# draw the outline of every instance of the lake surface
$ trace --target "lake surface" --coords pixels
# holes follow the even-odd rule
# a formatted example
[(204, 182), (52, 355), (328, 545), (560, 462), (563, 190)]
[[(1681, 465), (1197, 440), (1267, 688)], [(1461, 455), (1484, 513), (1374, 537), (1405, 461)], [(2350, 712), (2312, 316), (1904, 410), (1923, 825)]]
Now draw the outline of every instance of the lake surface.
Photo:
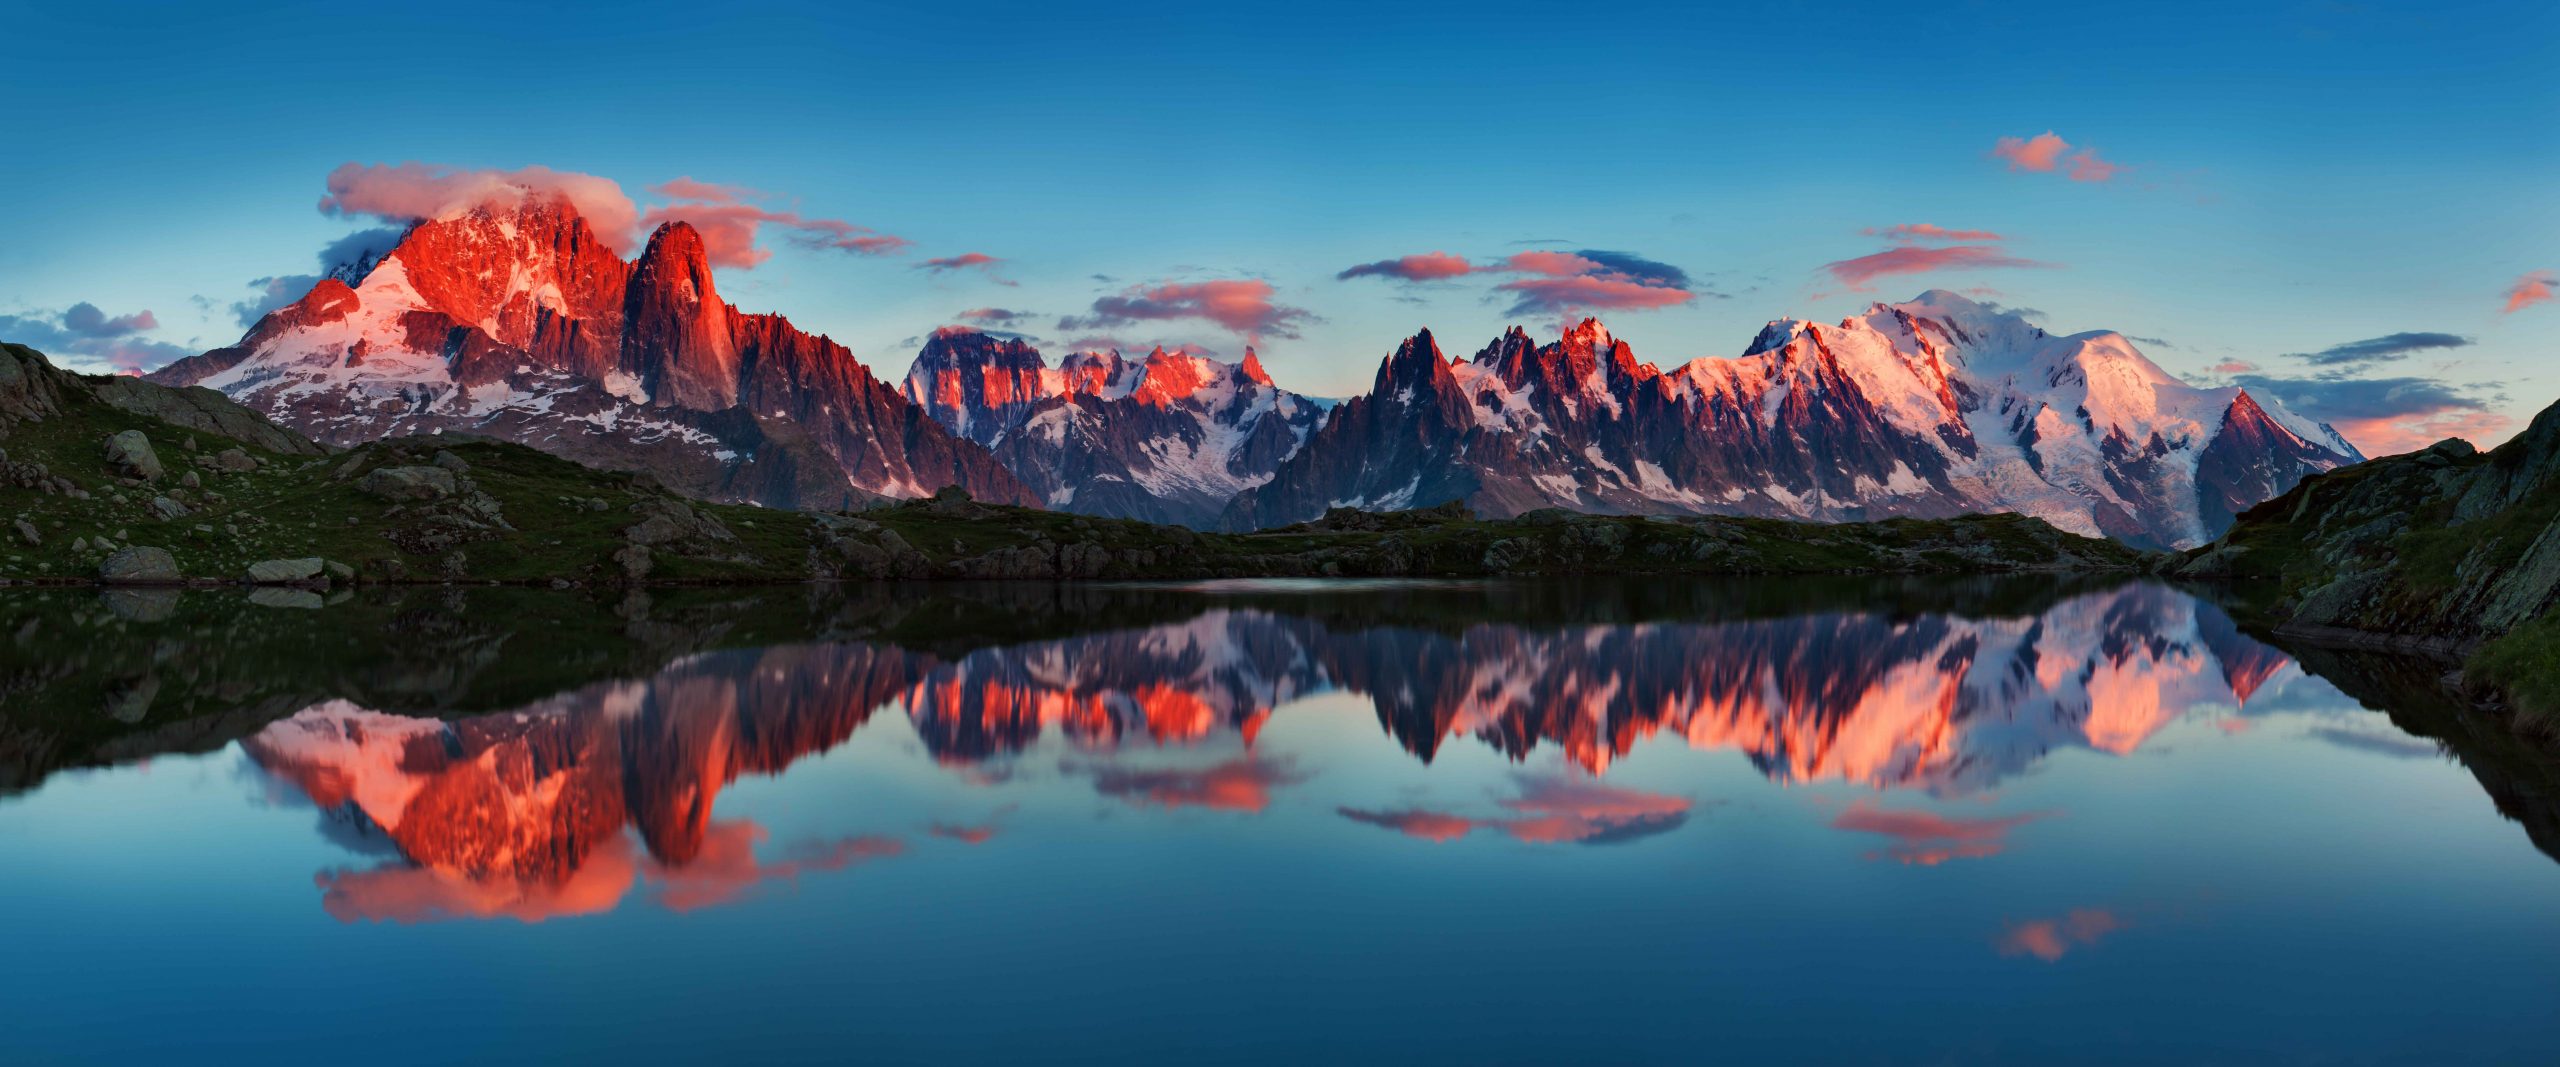
[(1249, 583), (1189, 588), (1011, 586), (682, 592), (609, 600), (505, 590), (306, 595), (0, 592), (0, 1062), (1141, 1062), (2560, 1063), (2560, 766), (2441, 697), (2433, 666), (2267, 645), (2208, 602), (2160, 585), (1788, 581), (1478, 585)]

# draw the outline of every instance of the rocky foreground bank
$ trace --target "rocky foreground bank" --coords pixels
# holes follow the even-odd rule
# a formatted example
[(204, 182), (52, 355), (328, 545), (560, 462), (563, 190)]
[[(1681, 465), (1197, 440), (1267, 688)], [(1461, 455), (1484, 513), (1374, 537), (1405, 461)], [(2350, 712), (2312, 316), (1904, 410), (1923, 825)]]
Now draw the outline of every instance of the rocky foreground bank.
[(2541, 412), (2525, 433), (2485, 454), (2460, 439), (2314, 476), (2287, 493), (2243, 513), (2223, 539), (2189, 553), (2167, 569), (2173, 576), (2204, 579), (2262, 579), (2277, 583), (2277, 599), (2268, 611), (2279, 633), (2317, 641), (2425, 653), (2461, 662), (2460, 674), (2448, 680), (2476, 699), (2510, 705), (2521, 728), (2560, 735), (2560, 621), (2551, 611), (2560, 598), (2560, 429), (2560, 404)]
[(1907, 574), (2142, 569), (2144, 553), (2015, 515), (1826, 525), (1725, 517), (1662, 519), (1542, 512), (1491, 522), (1455, 506), (1383, 515), (1340, 509), (1315, 522), (1250, 534), (1223, 534), (982, 503), (959, 491), (839, 513), (791, 512), (687, 500), (644, 476), (593, 470), (520, 445), (438, 436), (396, 438), (338, 452), (277, 426), (207, 390), (70, 374), (24, 346), (0, 345), (0, 583), (253, 584), (314, 589), (351, 583), (709, 584), (854, 579), (1191, 579), (1227, 577), (1807, 573)]

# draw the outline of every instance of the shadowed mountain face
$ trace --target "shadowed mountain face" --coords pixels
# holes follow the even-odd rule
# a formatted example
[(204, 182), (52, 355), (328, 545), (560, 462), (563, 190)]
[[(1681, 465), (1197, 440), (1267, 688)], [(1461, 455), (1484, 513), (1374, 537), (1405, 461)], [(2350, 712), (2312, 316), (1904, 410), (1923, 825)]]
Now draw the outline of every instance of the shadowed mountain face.
[[(1983, 794), (2059, 749), (2129, 755), (2175, 718), (2205, 707), (2233, 713), (2293, 667), (2288, 656), (2241, 634), (2218, 609), (2159, 585), (2125, 585), (2002, 610), (1727, 612), (1636, 621), (1537, 622), (1479, 608), (1472, 618), (1363, 618), (1354, 601), (1194, 604), (1164, 621), (985, 645), (919, 637), (798, 644), (690, 655), (647, 677), (593, 684), (504, 711), (443, 719), (375, 711), (341, 699), (302, 708), (241, 742), (253, 762), (321, 807), (345, 833), (386, 844), (400, 858), (377, 869), (325, 875), (325, 904), (341, 917), (544, 916), (607, 908), (640, 880), (664, 884), (668, 898), (714, 902), (759, 879), (892, 853), (894, 838), (806, 843), (782, 864), (753, 859), (760, 828), (718, 818), (719, 793), (741, 775), (770, 775), (843, 744), (895, 707), (932, 760), (967, 777), (1005, 776), (1054, 737), (1065, 768), (1090, 778), (1097, 793), (1143, 807), (1259, 811), (1316, 769), (1259, 751), (1256, 738), (1297, 701), (1330, 692), (1368, 703), (1386, 740), (1425, 764), (1467, 739), (1521, 763), (1552, 746), (1580, 777), (1525, 777), (1499, 817), (1346, 808), (1346, 817), (1438, 840), (1488, 826), (1525, 841), (1604, 841), (1674, 829), (1689, 816), (1689, 801), (1599, 784), (1615, 762), (1648, 743), (1738, 753), (1779, 783), (1839, 782), (1948, 799)], [(1999, 826), (1922, 834), (1913, 862), (1973, 854)], [(1119, 757), (1193, 747), (1229, 753), (1201, 767)], [(1844, 825), (1898, 834), (1897, 813), (1860, 809)]]

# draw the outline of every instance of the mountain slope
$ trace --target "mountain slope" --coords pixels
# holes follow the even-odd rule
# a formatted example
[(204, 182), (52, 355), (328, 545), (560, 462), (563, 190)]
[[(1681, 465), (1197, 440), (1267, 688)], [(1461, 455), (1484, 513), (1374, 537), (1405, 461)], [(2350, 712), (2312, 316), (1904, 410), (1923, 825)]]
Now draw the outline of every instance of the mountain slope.
[(684, 222), (663, 225), (629, 264), (607, 249), (566, 201), (525, 193), (518, 202), (487, 204), (418, 223), (351, 286), (336, 271), (295, 303), (268, 314), (235, 345), (174, 363), (150, 376), (157, 383), (206, 385), (326, 443), (345, 446), (401, 435), (464, 432), (517, 441), (594, 466), (648, 472), (682, 491), (705, 498), (824, 509), (959, 484), (986, 498), (1029, 502), (1027, 492), (982, 449), (951, 437), (834, 342), (801, 332), (780, 316), (744, 314), (718, 297), (700, 236)]
[(1792, 320), (1771, 323), (1740, 358), (1701, 358), (1667, 371), (1635, 359), (1628, 345), (1588, 320), (1543, 347), (1515, 328), (1465, 360), (1446, 359), (1426, 330), (1385, 359), (1369, 394), (1349, 401), (1264, 485), (1241, 494), (1222, 519), (1230, 529), (1253, 529), (1304, 520), (1335, 506), (1418, 507), (1455, 499), (1492, 516), (1552, 506), (1607, 513), (1724, 513), (1839, 521), (2015, 510), (2072, 531), (2150, 547), (2196, 545), (2221, 530), (2233, 512), (2312, 473), (2362, 458), (2340, 435), (2236, 389), (2185, 386), (2110, 331), (2056, 337), (2011, 314), (1938, 290), (1906, 304), (1879, 305), (1834, 327)]
[(1075, 513), (1198, 526), (1212, 525), (1235, 494), (1265, 481), (1323, 419), (1323, 410), (1306, 398), (1275, 386), (1250, 348), (1240, 365), (1158, 348), (1134, 362), (1116, 352), (1071, 354), (1054, 370), (1024, 341), (948, 327), (930, 338), (904, 381), (904, 396), (954, 432), (987, 447), (1048, 506)]
[(2243, 513), (2219, 541), (2190, 553), (2173, 570), (2182, 577), (2264, 579), (2278, 583), (2275, 616), (2281, 631), (2362, 644), (2416, 649), (2466, 657), (2470, 680), (2506, 691), (2530, 716), (2560, 724), (2560, 563), (2560, 404), (2544, 410), (2523, 434), (2484, 454), (2458, 439), (2318, 475)]

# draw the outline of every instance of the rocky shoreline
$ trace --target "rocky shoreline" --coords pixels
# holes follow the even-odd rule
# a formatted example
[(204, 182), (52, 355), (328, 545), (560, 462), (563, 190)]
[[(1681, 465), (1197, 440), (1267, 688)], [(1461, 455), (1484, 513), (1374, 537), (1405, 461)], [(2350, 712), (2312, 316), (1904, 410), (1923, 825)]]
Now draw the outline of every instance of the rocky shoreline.
[(2511, 709), (2518, 729), (2560, 736), (2560, 624), (2551, 614), (2560, 597), (2560, 405), (2542, 412), (2525, 433), (2485, 454), (2459, 439), (2314, 476), (2289, 491), (2242, 514), (2227, 535), (2168, 564), (2163, 573), (2181, 579), (2262, 581), (2273, 585), (2276, 598), (2259, 612), (2275, 633), (2315, 644), (2413, 654), (2457, 665), (2444, 682), (2468, 701)]

